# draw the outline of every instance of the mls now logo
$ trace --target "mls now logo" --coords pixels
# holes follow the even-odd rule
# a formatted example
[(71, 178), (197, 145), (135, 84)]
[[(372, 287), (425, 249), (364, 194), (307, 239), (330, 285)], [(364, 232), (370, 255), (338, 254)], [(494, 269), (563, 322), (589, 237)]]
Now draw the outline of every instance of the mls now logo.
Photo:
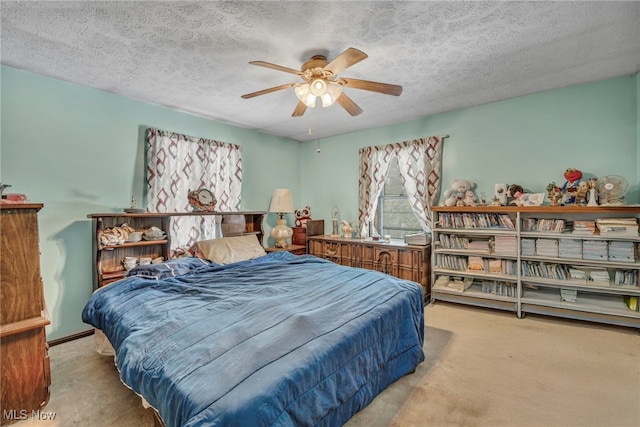
[(33, 410), (30, 412), (26, 410), (22, 409), (23, 410), (10, 409), (12, 410), (3, 410), (2, 420), (12, 421), (25, 420), (29, 418), (42, 421), (53, 421), (56, 417), (56, 413), (49, 411)]

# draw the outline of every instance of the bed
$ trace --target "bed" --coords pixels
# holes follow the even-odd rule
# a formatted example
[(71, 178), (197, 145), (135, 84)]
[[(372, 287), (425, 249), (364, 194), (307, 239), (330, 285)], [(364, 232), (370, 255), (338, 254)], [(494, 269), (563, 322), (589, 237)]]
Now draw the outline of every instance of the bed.
[(83, 309), (82, 320), (102, 331), (115, 350), (115, 360), (122, 382), (145, 400), (166, 426), (290, 426), (297, 425), (336, 426), (343, 424), (394, 381), (412, 372), (423, 359), (424, 321), (422, 286), (373, 271), (342, 266), (310, 255), (297, 256), (281, 251), (234, 262), (222, 263), (197, 258), (174, 260), (166, 265), (150, 266), (96, 291)]

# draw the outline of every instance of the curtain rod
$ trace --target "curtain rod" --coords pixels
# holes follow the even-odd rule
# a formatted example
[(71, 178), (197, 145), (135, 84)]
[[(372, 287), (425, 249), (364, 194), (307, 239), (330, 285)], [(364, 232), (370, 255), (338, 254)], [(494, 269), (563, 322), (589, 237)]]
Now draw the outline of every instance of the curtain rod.
[(439, 135), (439, 137), (445, 139), (443, 138), (448, 138), (451, 136), (447, 134), (444, 135)]

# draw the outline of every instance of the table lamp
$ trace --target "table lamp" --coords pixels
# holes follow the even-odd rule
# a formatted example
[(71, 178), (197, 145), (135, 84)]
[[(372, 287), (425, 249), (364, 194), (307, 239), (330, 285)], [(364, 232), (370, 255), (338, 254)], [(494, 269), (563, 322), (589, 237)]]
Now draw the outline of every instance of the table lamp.
[(294, 212), (293, 202), (290, 190), (286, 189), (275, 189), (273, 193), (269, 211), (279, 215), (276, 226), (272, 228), (270, 234), (276, 241), (275, 247), (280, 248), (286, 248), (289, 244), (285, 241), (292, 236), (293, 230), (285, 224), (284, 214), (287, 213)]

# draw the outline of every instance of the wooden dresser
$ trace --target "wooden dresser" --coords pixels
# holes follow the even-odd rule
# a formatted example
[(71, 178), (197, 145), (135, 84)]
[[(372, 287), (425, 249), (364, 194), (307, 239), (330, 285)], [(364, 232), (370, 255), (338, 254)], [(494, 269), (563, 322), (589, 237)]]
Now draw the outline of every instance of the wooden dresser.
[(407, 245), (400, 241), (388, 243), (383, 243), (367, 240), (333, 237), (326, 235), (319, 235), (315, 236), (308, 236), (308, 249), (310, 254), (329, 260), (342, 265), (369, 269), (383, 272), (396, 277), (417, 282), (423, 286), (425, 298), (428, 302), (430, 295), (430, 246)]
[(45, 326), (50, 323), (45, 305), (41, 276), (38, 225), (38, 211), (42, 208), (43, 204), (0, 204), (0, 296), (0, 374), (1, 404), (2, 416), (0, 424), (22, 419), (45, 406), (49, 400), (50, 368), (46, 339)]

